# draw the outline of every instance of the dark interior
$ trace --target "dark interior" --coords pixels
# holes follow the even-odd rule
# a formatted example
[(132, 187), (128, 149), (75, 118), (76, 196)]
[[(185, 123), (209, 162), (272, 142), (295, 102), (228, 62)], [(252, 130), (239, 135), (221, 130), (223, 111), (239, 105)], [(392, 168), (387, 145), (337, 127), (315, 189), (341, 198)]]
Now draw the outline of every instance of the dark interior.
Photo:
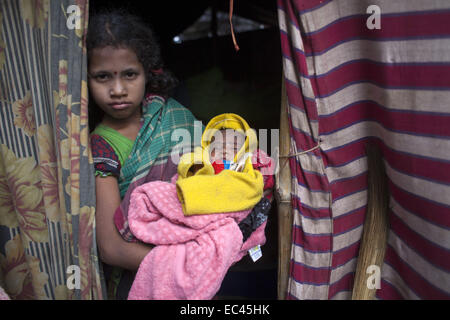
[[(174, 93), (174, 98), (190, 109), (196, 117), (205, 124), (214, 116), (226, 112), (232, 112), (241, 115), (255, 130), (268, 129), (267, 153), (271, 156), (270, 129), (279, 129), (279, 121), (281, 90), (281, 54), (277, 15), (276, 0), (234, 0), (233, 20), (240, 17), (250, 20), (265, 27), (256, 30), (241, 32), (235, 29), (239, 51), (235, 51), (231, 36), (218, 34), (218, 29), (229, 28), (229, 22), (216, 18), (220, 14), (229, 16), (229, 0), (162, 1), (128, 1), (125, 5), (123, 0), (90, 0), (90, 13), (104, 8), (119, 7), (141, 16), (152, 26), (159, 38), (166, 66), (180, 79), (180, 84)], [(262, 248), (263, 257), (255, 263), (247, 256), (232, 267), (225, 278), (217, 298), (266, 299), (277, 299), (277, 263), (278, 259), (277, 244), (277, 210), (275, 201), (273, 201), (266, 232), (267, 242)], [(212, 13), (209, 36), (175, 43), (173, 39), (195, 23), (209, 7)]]

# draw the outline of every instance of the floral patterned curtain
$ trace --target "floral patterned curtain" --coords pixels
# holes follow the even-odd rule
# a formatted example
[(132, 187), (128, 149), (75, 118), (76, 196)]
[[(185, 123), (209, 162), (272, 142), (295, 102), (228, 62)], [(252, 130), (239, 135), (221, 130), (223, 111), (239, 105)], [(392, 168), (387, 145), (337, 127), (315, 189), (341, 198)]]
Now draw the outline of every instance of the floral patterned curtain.
[(104, 295), (95, 239), (95, 201), (93, 163), (88, 143), (88, 131), (86, 53), (84, 38), (88, 21), (88, 0), (0, 0), (0, 285), (12, 299), (102, 299)]

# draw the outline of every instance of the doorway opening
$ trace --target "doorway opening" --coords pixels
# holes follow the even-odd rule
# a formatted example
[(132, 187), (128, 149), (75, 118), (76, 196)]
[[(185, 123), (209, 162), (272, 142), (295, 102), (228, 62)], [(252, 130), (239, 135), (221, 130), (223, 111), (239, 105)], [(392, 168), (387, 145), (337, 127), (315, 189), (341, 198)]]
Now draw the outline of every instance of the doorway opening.
[[(122, 0), (96, 0), (90, 2), (90, 14), (105, 8), (123, 8), (132, 13), (141, 16), (154, 30), (160, 42), (165, 65), (181, 82), (171, 96), (192, 111), (195, 116), (205, 124), (216, 115), (223, 113), (236, 113), (243, 117), (255, 131), (267, 130), (265, 145), (267, 149), (261, 148), (274, 158), (271, 153), (272, 147), (271, 132), (279, 129), (280, 117), (281, 83), (282, 65), (276, 1), (258, 0), (234, 1), (233, 25), (240, 51), (235, 50), (230, 33), (230, 26), (228, 20), (229, 0), (163, 1), (134, 1), (124, 4)], [(266, 243), (262, 248), (263, 256), (254, 263), (248, 255), (230, 268), (218, 293), (218, 298), (249, 299), (277, 299), (278, 229), (277, 204), (273, 199), (266, 231)]]

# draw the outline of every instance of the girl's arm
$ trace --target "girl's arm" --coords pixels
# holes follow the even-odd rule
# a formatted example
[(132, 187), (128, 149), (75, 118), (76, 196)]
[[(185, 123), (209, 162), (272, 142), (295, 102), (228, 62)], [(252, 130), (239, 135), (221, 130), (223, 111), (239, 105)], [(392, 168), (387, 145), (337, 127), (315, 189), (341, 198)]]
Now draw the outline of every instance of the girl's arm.
[(117, 179), (111, 175), (107, 177), (96, 177), (96, 230), (97, 242), (99, 250), (100, 259), (107, 264), (120, 267), (134, 271), (138, 269), (141, 262), (152, 247), (144, 244), (128, 242), (123, 239), (117, 230), (114, 224), (114, 213), (119, 206), (121, 201)]

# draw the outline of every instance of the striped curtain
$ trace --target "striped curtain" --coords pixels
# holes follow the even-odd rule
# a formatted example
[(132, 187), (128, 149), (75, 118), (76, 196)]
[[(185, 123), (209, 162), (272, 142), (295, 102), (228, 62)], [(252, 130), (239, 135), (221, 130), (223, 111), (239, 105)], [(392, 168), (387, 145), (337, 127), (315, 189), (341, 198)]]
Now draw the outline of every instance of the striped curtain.
[[(92, 159), (88, 147), (88, 132), (86, 56), (84, 37), (88, 21), (88, 0), (0, 0), (0, 285), (12, 299), (100, 299), (103, 295), (96, 246), (94, 227), (95, 200)], [(73, 13), (81, 18), (77, 26)]]
[[(292, 203), (294, 219), (287, 299), (350, 299), (367, 204), (367, 159), (365, 155), (365, 143), (377, 143), (382, 151), (389, 183), (390, 198), (389, 213), (390, 228), (384, 262), (381, 268), (381, 287), (376, 294), (377, 299), (450, 299), (450, 16), (450, 0), (278, 0), (278, 11), (291, 140)], [(376, 5), (381, 15), (377, 17), (377, 10), (366, 12), (370, 5)]]

